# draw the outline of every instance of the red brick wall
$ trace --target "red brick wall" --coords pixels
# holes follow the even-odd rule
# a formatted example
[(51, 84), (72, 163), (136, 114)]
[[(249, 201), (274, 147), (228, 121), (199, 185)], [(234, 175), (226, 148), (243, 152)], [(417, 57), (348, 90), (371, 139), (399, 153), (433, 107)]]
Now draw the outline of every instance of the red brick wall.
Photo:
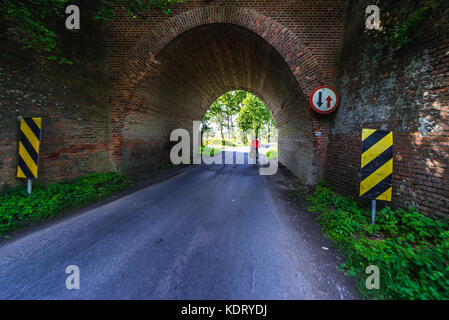
[[(303, 182), (312, 183), (320, 177), (341, 192), (357, 196), (359, 187), (360, 137), (362, 128), (378, 128), (394, 130), (395, 149), (393, 206), (415, 206), (423, 213), (440, 216), (449, 214), (448, 108), (449, 44), (447, 29), (431, 32), (400, 52), (389, 56), (385, 41), (373, 39), (360, 28), (365, 23), (353, 11), (347, 17), (348, 22), (344, 39), (344, 2), (336, 0), (302, 1), (214, 0), (210, 2), (191, 0), (175, 7), (169, 17), (155, 10), (148, 12), (149, 20), (132, 19), (122, 14), (106, 26), (105, 39), (97, 26), (94, 33), (70, 33), (66, 32), (68, 50), (76, 57), (74, 66), (50, 66), (17, 49), (14, 44), (2, 42), (0, 65), (0, 189), (16, 185), (18, 116), (44, 116), (44, 129), (39, 177), (46, 182), (75, 176), (89, 172), (110, 170), (141, 171), (168, 157), (170, 131), (180, 127), (190, 129), (192, 120), (199, 120), (213, 101), (226, 90), (243, 89), (255, 93), (267, 104), (275, 119), (279, 132), (279, 157)], [(306, 99), (314, 86), (333, 83), (341, 94), (341, 105), (336, 114), (321, 117), (310, 110)], [(86, 40), (83, 46), (71, 40), (75, 37)]]
[[(191, 128), (191, 120), (200, 120), (214, 99), (228, 90), (243, 89), (255, 93), (266, 103), (273, 115), (279, 130), (279, 159), (306, 183), (312, 183), (322, 175), (327, 137), (327, 120), (310, 112), (306, 97), (318, 85), (331, 83), (335, 75), (335, 63), (342, 35), (343, 17), (343, 4), (339, 1), (326, 1), (318, 3), (311, 1), (279, 1), (275, 2), (241, 1), (215, 1), (208, 4), (203, 1), (189, 1), (185, 5), (176, 6), (173, 16), (169, 18), (156, 11), (150, 11), (148, 20), (133, 20), (124, 15), (119, 16), (107, 26), (107, 45), (110, 51), (109, 64), (112, 73), (113, 135), (113, 158), (118, 167), (127, 170), (140, 170), (151, 165), (159, 157), (168, 156), (168, 132), (177, 127)], [(129, 119), (149, 119), (131, 128)], [(314, 131), (320, 131), (323, 135), (315, 137)], [(136, 161), (136, 154), (145, 155)], [(153, 132), (142, 136), (141, 131)], [(149, 120), (156, 119), (157, 125)]]
[(356, 196), (359, 191), (359, 182), (361, 142), (361, 128), (368, 128), (392, 130), (394, 135), (394, 148), (393, 207), (416, 207), (420, 212), (434, 216), (447, 216), (449, 212), (449, 74), (449, 28), (432, 30), (394, 54), (389, 52), (389, 44), (383, 36), (376, 38), (357, 27), (350, 33), (352, 23), (360, 25), (364, 22), (354, 17), (349, 16), (349, 24), (343, 51), (337, 87), (341, 95), (341, 105), (338, 110), (331, 132), (327, 154), (325, 180), (339, 191)]
[(66, 37), (63, 48), (63, 53), (73, 58), (74, 65), (60, 65), (36, 58), (32, 52), (22, 49), (17, 43), (1, 40), (0, 61), (0, 192), (7, 188), (26, 182), (16, 178), (19, 128), (18, 117), (43, 117), (43, 124), (39, 171), (39, 180), (46, 182), (68, 178), (73, 178), (81, 174), (115, 169), (110, 157), (110, 125), (111, 111), (109, 101), (109, 84), (105, 61), (105, 52), (101, 40), (103, 36), (100, 26), (83, 21), (85, 28), (79, 33), (75, 34), (63, 30), (61, 35)]
[[(169, 16), (155, 10), (150, 11), (147, 20), (132, 19), (125, 13), (117, 16), (114, 22), (108, 24), (107, 42), (112, 51), (110, 58), (110, 67), (112, 71), (120, 70), (128, 54), (128, 49), (133, 48), (139, 40), (146, 36), (158, 37), (157, 45), (153, 48), (153, 53), (160, 51), (166, 44), (178, 35), (192, 27), (204, 24), (218, 22), (229, 22), (249, 28), (274, 45), (277, 50), (288, 60), (304, 55), (311, 56), (319, 63), (319, 68), (326, 82), (334, 81), (336, 71), (335, 66), (338, 59), (343, 34), (344, 6), (344, 0), (301, 0), (297, 1), (285, 0), (260, 1), (256, 0), (214, 0), (209, 2), (202, 0), (188, 0), (184, 3), (172, 7), (173, 14)], [(297, 44), (291, 40), (292, 35), (301, 41)], [(300, 45), (301, 51), (292, 50), (296, 45)], [(273, 22), (278, 30), (272, 30)], [(202, 9), (198, 12), (192, 11), (196, 9)], [(305, 67), (303, 64), (295, 67)], [(282, 44), (287, 45), (282, 49)], [(292, 56), (287, 56), (290, 51)], [(306, 70), (300, 70), (304, 74)]]
[[(313, 183), (322, 173), (326, 142), (327, 123), (309, 111), (306, 96), (317, 85), (333, 82), (343, 28), (343, 2), (335, 0), (315, 1), (190, 1), (173, 7), (173, 15), (168, 16), (156, 10), (149, 11), (149, 20), (132, 19), (120, 13), (115, 20), (107, 25), (105, 39), (99, 27), (91, 25), (82, 14), (81, 32), (61, 31), (69, 56), (74, 58), (74, 66), (51, 66), (18, 49), (17, 45), (9, 43), (2, 47), (0, 69), (1, 109), (1, 133), (0, 190), (18, 184), (15, 174), (17, 163), (17, 116), (40, 116), (44, 118), (43, 139), (40, 166), (40, 179), (46, 182), (66, 178), (72, 178), (88, 172), (118, 169), (126, 171), (146, 170), (156, 162), (167, 159), (169, 146), (168, 137), (172, 129), (180, 127), (191, 128), (191, 120), (199, 120), (213, 101), (226, 90), (243, 89), (256, 93), (268, 105), (274, 116), (280, 132), (280, 157), (304, 182)], [(317, 138), (313, 133), (319, 130), (325, 133)], [(81, 5), (81, 13), (87, 9)]]

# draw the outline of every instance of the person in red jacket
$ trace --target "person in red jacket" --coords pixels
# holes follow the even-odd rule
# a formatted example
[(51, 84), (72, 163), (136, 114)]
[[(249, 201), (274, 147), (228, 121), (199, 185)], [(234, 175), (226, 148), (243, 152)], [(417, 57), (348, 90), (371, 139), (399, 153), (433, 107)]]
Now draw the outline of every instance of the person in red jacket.
[(259, 142), (258, 139), (253, 139), (251, 145), (251, 149), (250, 154), (251, 158), (253, 158), (255, 157), (257, 163), (258, 155)]
[(252, 142), (251, 147), (257, 149), (259, 148), (259, 143), (258, 139), (253, 139)]

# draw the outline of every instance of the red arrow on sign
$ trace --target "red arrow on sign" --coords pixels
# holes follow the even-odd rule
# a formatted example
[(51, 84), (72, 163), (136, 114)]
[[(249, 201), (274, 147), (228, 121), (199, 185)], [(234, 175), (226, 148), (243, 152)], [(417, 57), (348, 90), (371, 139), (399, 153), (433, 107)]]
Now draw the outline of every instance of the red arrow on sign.
[[(340, 99), (338, 93), (333, 87), (329, 86), (320, 86), (315, 88), (310, 95), (309, 100), (310, 105), (313, 110), (318, 113), (323, 114), (328, 114), (336, 110), (339, 104)], [(327, 103), (327, 109), (326, 106), (326, 101)]]
[(333, 99), (329, 96), (326, 98), (327, 104), (327, 108), (330, 108), (330, 104)]

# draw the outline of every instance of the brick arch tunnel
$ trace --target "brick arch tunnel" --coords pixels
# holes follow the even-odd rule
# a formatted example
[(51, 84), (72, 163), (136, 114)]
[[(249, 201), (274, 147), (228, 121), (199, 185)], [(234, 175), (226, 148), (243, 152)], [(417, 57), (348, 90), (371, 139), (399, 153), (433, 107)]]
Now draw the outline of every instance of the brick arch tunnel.
[[(112, 93), (114, 148), (113, 156), (117, 167), (126, 172), (139, 171), (158, 162), (168, 160), (170, 144), (169, 137), (172, 130), (179, 128), (192, 129), (192, 120), (200, 121), (214, 100), (227, 91), (240, 89), (254, 93), (265, 103), (273, 116), (278, 131), (279, 143), (279, 160), (306, 184), (313, 184), (320, 175), (320, 152), (314, 130), (322, 130), (326, 124), (310, 111), (306, 98), (311, 89), (322, 80), (318, 65), (306, 48), (298, 52), (299, 41), (274, 23), (261, 29), (265, 33), (258, 34), (257, 29), (225, 19), (192, 26), (169, 38), (163, 46), (160, 39), (151, 41), (151, 36), (144, 37), (131, 52), (122, 71), (121, 78)], [(150, 50), (154, 42), (161, 46), (160, 50)], [(293, 59), (291, 49), (292, 45), (296, 51)], [(246, 18), (246, 23), (251, 22), (251, 18)], [(125, 82), (128, 90), (123, 90)], [(267, 29), (270, 33), (267, 39)]]

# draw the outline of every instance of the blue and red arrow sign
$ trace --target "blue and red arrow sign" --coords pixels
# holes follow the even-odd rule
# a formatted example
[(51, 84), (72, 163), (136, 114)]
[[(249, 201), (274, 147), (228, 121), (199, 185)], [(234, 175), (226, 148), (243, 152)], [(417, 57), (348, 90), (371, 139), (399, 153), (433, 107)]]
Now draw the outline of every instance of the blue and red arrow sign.
[(327, 114), (333, 112), (338, 107), (340, 98), (338, 94), (334, 88), (329, 86), (320, 86), (315, 89), (310, 96), (310, 104), (313, 110), (321, 114)]

